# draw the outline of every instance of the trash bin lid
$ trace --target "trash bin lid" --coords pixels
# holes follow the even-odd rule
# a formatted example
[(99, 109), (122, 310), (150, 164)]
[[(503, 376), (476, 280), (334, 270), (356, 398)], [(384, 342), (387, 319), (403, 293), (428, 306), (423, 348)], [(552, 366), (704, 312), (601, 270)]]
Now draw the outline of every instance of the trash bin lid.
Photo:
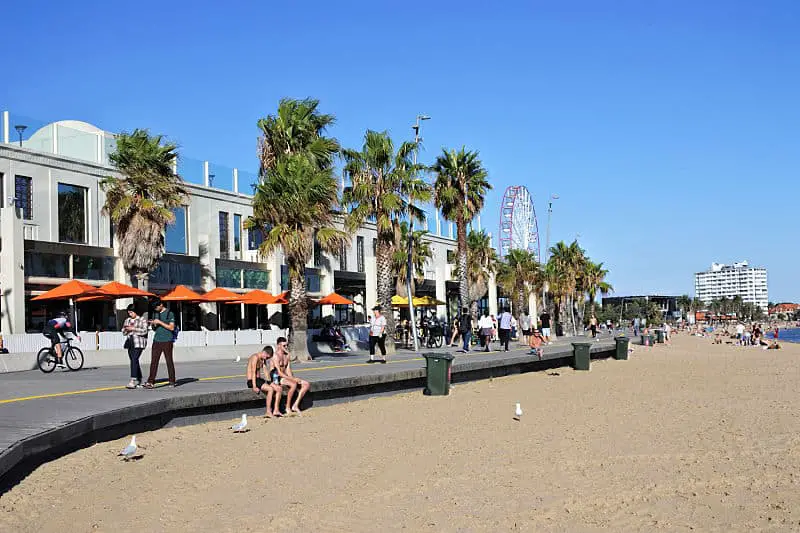
[(444, 352), (428, 352), (421, 355), (427, 359), (439, 359), (452, 361), (456, 357), (452, 353)]

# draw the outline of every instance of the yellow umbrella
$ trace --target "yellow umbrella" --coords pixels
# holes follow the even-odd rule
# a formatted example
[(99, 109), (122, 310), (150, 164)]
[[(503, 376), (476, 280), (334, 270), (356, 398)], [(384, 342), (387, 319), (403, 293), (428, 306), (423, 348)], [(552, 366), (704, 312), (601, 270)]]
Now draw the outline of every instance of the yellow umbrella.
[(421, 297), (414, 297), (413, 302), (414, 306), (423, 307), (432, 307), (442, 305), (446, 305), (445, 302), (440, 301), (430, 296), (423, 296)]

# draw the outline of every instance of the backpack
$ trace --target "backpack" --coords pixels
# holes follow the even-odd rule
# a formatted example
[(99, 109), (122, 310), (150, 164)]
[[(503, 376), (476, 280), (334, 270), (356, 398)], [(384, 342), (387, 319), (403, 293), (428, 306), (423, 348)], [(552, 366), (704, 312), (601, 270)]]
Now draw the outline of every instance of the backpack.
[(180, 332), (180, 328), (178, 324), (176, 323), (172, 331), (172, 341), (173, 343), (177, 341)]

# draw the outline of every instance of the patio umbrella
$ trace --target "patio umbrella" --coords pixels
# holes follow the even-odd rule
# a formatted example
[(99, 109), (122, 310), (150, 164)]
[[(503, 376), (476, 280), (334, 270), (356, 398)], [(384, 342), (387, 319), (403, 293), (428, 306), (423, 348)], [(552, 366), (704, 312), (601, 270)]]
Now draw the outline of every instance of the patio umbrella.
[(320, 299), (317, 303), (320, 305), (350, 305), (354, 303), (353, 301), (346, 298), (334, 292)]
[(77, 332), (78, 327), (77, 322), (78, 322), (77, 309), (74, 303), (74, 298), (98, 293), (98, 288), (76, 280), (71, 280), (60, 285), (42, 294), (32, 298), (32, 301), (57, 300), (61, 300), (68, 299), (70, 307), (73, 311), (73, 315), (75, 318), (75, 327)]
[(276, 296), (276, 301), (273, 303), (280, 304), (288, 304), (289, 302), (289, 291), (285, 291), (280, 294)]
[[(234, 301), (227, 301), (226, 304), (243, 304), (260, 306), (258, 305), (267, 305), (276, 303), (276, 297), (268, 292), (259, 289), (255, 289), (243, 295), (239, 295), (239, 299)], [(258, 312), (256, 312), (256, 329), (259, 329)]]
[(218, 329), (221, 329), (221, 316), (219, 312), (219, 302), (225, 302), (241, 300), (242, 296), (226, 289), (218, 287), (201, 296), (201, 301), (217, 303), (218, 319)]
[(197, 302), (202, 300), (202, 296), (183, 285), (178, 285), (160, 297), (161, 301), (174, 301), (178, 302), (179, 308), (179, 314), (180, 328), (183, 329), (182, 316), (182, 302)]
[(413, 302), (414, 306), (425, 307), (433, 307), (441, 305), (446, 305), (446, 303), (438, 300), (436, 298), (429, 296), (424, 296), (420, 297), (414, 297)]
[(79, 302), (105, 300), (134, 297), (154, 297), (155, 294), (114, 281), (112, 281), (97, 289), (96, 294), (81, 297), (76, 300)]

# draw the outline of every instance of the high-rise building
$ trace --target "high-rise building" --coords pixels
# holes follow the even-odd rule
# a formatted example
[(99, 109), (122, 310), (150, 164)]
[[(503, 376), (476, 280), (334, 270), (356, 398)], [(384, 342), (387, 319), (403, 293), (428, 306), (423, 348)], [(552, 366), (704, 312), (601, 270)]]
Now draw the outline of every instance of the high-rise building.
[(747, 260), (729, 265), (713, 263), (708, 271), (695, 273), (695, 296), (706, 303), (725, 297), (729, 299), (739, 295), (745, 303), (753, 303), (763, 310), (767, 311), (768, 305), (767, 270), (763, 268), (749, 266)]

